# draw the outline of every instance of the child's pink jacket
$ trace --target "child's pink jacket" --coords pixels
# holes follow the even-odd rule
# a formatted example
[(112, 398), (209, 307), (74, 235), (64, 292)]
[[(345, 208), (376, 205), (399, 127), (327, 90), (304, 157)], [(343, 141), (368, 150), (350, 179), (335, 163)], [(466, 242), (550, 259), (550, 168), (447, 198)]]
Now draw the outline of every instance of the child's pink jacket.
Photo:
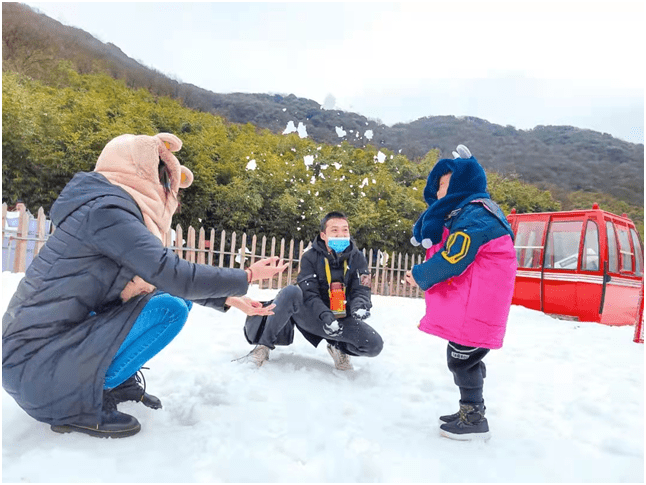
[[(425, 332), (465, 346), (497, 349), (502, 347), (513, 293), (517, 262), (513, 241), (510, 236), (506, 235), (491, 240), (480, 246), (473, 261), (461, 274), (439, 282), (427, 289), (425, 293), (426, 313), (420, 322), (419, 329)], [(426, 261), (442, 249), (451, 231), (445, 227), (442, 241), (427, 250)]]

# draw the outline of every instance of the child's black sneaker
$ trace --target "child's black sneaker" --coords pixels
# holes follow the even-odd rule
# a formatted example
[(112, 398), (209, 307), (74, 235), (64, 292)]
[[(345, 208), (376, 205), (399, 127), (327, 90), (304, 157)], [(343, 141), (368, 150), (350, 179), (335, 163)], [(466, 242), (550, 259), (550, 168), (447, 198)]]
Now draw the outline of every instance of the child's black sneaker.
[[(460, 415), (459, 411), (455, 413), (450, 415), (444, 415), (439, 417), (439, 424), (449, 423), (454, 421), (458, 419)], [(485, 412), (486, 410), (486, 405), (484, 408)]]
[(485, 409), (484, 403), (474, 404), (476, 403), (464, 403), (460, 402), (459, 418), (451, 422), (445, 423), (440, 426), (440, 435), (452, 439), (465, 441), (472, 440), (488, 440), (490, 436), (487, 419), (484, 417)]

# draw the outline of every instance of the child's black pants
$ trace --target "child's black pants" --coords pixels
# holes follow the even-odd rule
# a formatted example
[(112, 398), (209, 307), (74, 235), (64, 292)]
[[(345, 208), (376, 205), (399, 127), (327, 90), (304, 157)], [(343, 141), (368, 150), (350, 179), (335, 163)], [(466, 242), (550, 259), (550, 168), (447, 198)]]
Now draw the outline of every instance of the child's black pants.
[(454, 377), (455, 383), (460, 389), (462, 403), (483, 403), (483, 385), (486, 374), (486, 367), (482, 360), (488, 353), (490, 349), (464, 346), (453, 342), (449, 342), (447, 348), (447, 364)]

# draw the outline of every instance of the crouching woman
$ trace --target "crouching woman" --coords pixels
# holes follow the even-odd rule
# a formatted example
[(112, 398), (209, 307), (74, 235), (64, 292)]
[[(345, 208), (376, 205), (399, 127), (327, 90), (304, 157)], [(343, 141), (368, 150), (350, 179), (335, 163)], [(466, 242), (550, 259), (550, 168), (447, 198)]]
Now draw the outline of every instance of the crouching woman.
[(181, 331), (194, 302), (223, 311), (233, 305), (248, 314), (271, 314), (271, 308), (243, 297), (253, 279), (268, 278), (286, 267), (277, 265), (276, 258), (259, 261), (246, 270), (211, 267), (182, 260), (161, 242), (161, 236), (170, 229), (171, 219), (178, 205), (178, 191), (192, 184), (193, 174), (172, 155), (182, 147), (182, 140), (171, 134), (161, 133), (154, 136), (120, 135), (105, 146), (93, 172), (76, 174), (63, 190), (51, 208), (50, 217), (56, 228), (26, 272), (9, 304), (2, 323), (2, 386), (25, 411), (36, 420), (48, 423), (55, 432), (78, 432), (100, 437), (126, 437), (136, 433), (142, 428), (135, 417), (117, 411), (117, 403), (131, 399), (153, 408), (161, 407), (160, 400), (146, 393), (134, 378), (140, 368), (169, 343)]

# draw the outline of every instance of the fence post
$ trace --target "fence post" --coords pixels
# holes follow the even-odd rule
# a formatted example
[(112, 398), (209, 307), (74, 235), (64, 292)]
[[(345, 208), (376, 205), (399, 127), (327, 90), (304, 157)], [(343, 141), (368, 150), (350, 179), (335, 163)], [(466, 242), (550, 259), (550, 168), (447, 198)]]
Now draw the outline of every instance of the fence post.
[(200, 227), (198, 244), (197, 263), (200, 264), (205, 264), (206, 259), (205, 248), (205, 231), (203, 227)]
[(25, 272), (26, 266), (26, 258), (27, 240), (29, 228), (29, 217), (27, 214), (26, 206), (22, 203), (18, 203), (16, 208), (19, 210), (19, 221), (17, 231), (17, 242), (14, 255), (14, 273), (21, 273)]
[(186, 258), (189, 262), (194, 263), (196, 258), (195, 247), (195, 229), (190, 225), (188, 229), (187, 240), (187, 245)]
[[(264, 259), (265, 258), (266, 250), (266, 244), (267, 240), (266, 236), (263, 236), (261, 243), (261, 254), (260, 259)], [(263, 280), (258, 280), (258, 285), (260, 289), (263, 289)]]
[(396, 274), (396, 290), (395, 294), (396, 296), (400, 296), (401, 279), (401, 269), (402, 255), (400, 252), (398, 255), (398, 268)]
[(292, 284), (292, 279), (293, 259), (294, 243), (294, 239), (291, 239), (289, 248), (288, 259), (289, 262), (287, 278), (287, 283), (288, 285)]
[(175, 245), (176, 249), (175, 251), (178, 256), (182, 259), (183, 259), (183, 232), (181, 226), (178, 224), (176, 227), (176, 236)]
[(389, 254), (385, 252), (381, 252), (384, 256), (384, 261), (382, 269), (381, 286), (381, 290), (380, 295), (386, 296), (387, 295), (386, 291), (387, 277), (388, 272), (387, 263)]
[(250, 264), (254, 264), (256, 256), (257, 237), (255, 234), (252, 236), (252, 240), (251, 255)]
[(212, 266), (213, 264), (213, 257), (215, 241), (215, 229), (212, 228), (210, 232), (209, 246), (208, 257), (208, 265)]
[(225, 230), (222, 230), (221, 235), (220, 251), (219, 258), (219, 262), (218, 267), (223, 267), (224, 254), (225, 250), (226, 234)]
[[(276, 242), (276, 238), (274, 237), (272, 237), (271, 252), (270, 257), (271, 257), (275, 256)], [(273, 289), (273, 277), (268, 279), (268, 285), (269, 285), (268, 289)]]
[(244, 264), (246, 257), (246, 244), (247, 234), (243, 233), (241, 242), (240, 253), (240, 268), (244, 270)]
[(229, 268), (233, 268), (234, 266), (234, 262), (236, 250), (235, 251), (236, 243), (236, 232), (233, 232), (231, 238), (230, 255)]
[(393, 251), (391, 255), (391, 267), (389, 273), (390, 273), (389, 282), (388, 292), (387, 295), (390, 296), (393, 294), (394, 283), (395, 265), (395, 252)]
[(36, 238), (37, 238), (34, 249), (34, 259), (36, 257), (44, 245), (45, 244), (46, 228), (46, 218), (44, 210), (41, 206), (38, 211), (37, 222), (37, 231)]
[(371, 277), (371, 293), (372, 291), (372, 287), (374, 282), (372, 279), (373, 262), (373, 249), (371, 248), (368, 253), (368, 259), (367, 257), (368, 266), (368, 270)]
[[(284, 257), (285, 243), (285, 239), (283, 238), (281, 239), (280, 252), (280, 256), (279, 261), (282, 261)], [(277, 288), (279, 289), (282, 288), (282, 278), (283, 274), (282, 272), (278, 274)]]

